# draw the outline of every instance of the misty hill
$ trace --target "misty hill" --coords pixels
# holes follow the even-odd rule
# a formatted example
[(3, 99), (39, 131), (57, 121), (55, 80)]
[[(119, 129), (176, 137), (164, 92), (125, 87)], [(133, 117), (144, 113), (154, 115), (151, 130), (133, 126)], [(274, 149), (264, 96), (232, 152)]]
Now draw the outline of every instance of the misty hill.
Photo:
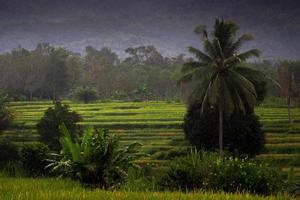
[(38, 42), (48, 42), (54, 45), (63, 46), (72, 50), (82, 53), (87, 45), (91, 45), (97, 48), (108, 46), (122, 56), (126, 47), (142, 45), (155, 45), (163, 54), (172, 55), (186, 52), (186, 47), (190, 45), (199, 46), (199, 41), (193, 33), (193, 29), (198, 25), (205, 24), (211, 24), (215, 17), (219, 17), (232, 20), (241, 25), (242, 32), (251, 33), (257, 38), (251, 45), (262, 50), (265, 59), (299, 58), (300, 52), (299, 40), (300, 26), (300, 11), (297, 1), (287, 0), (288, 1), (272, 0), (263, 1), (253, 0), (204, 1), (200, 0), (166, 0), (162, 1), (130, 0), (125, 1), (119, 0), (105, 0), (99, 1), (93, 0), (81, 1), (77, 0), (67, 1), (27, 0), (29, 1), (14, 0), (8, 1), (0, 0), (0, 15), (1, 19), (0, 26), (0, 51), (8, 51), (19, 46), (27, 48), (34, 48)]

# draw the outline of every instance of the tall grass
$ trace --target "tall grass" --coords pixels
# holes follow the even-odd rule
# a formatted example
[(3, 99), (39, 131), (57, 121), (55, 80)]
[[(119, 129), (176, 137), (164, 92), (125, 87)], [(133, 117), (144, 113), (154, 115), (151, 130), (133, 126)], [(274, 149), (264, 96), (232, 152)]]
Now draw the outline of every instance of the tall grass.
[(82, 188), (78, 182), (64, 179), (32, 179), (10, 178), (0, 178), (0, 200), (41, 200), (45, 199), (50, 200), (62, 200), (66, 199), (79, 200), (91, 199), (92, 200), (96, 199), (107, 200), (105, 199), (114, 200), (185, 200), (189, 199), (214, 200), (275, 200), (287, 200), (291, 198), (287, 196), (272, 196), (264, 197), (247, 194), (228, 194), (224, 193), (202, 192), (193, 192), (189, 193), (175, 192), (139, 192), (117, 191), (106, 191), (99, 189), (91, 190)]

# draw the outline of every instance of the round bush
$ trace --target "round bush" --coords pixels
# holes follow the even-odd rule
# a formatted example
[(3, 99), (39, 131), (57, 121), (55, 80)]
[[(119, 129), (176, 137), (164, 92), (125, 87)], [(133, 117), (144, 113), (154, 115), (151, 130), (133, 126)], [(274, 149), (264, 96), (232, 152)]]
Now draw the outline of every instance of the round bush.
[(37, 126), (38, 133), (40, 134), (40, 138), (43, 143), (48, 145), (49, 148), (53, 150), (58, 150), (62, 147), (61, 146), (59, 142), (60, 133), (59, 129), (59, 125), (64, 124), (72, 134), (72, 138), (73, 137), (80, 133), (80, 129), (79, 125), (77, 125), (78, 122), (82, 120), (82, 119), (78, 113), (70, 111), (69, 106), (67, 105), (63, 105), (59, 102), (56, 102), (54, 108), (50, 107), (45, 111), (44, 115), (41, 119)]
[(18, 147), (12, 143), (6, 140), (2, 141), (0, 141), (0, 168), (3, 168), (6, 164), (10, 162), (14, 162), (19, 160), (19, 156)]
[(76, 88), (76, 89), (74, 93), (75, 98), (79, 101), (81, 101), (85, 103), (90, 103), (88, 102), (96, 101), (98, 99), (98, 95), (97, 91), (93, 88), (89, 87), (80, 87)]
[(279, 170), (272, 169), (263, 164), (258, 164), (254, 162), (231, 157), (221, 159), (217, 153), (199, 152), (196, 149), (186, 156), (178, 158), (173, 161), (169, 164), (169, 167), (161, 177), (159, 184), (163, 189), (170, 190), (186, 190), (191, 191), (200, 189), (203, 190), (215, 191), (221, 190), (227, 192), (247, 192), (266, 195), (277, 193), (281, 188), (282, 185), (280, 177)]
[[(224, 144), (224, 148), (235, 155), (239, 155), (246, 154), (250, 156), (257, 154), (263, 150), (265, 142), (265, 138), (263, 133), (261, 129), (261, 125), (257, 116), (253, 113), (249, 113), (245, 114), (233, 115), (230, 117), (225, 117), (224, 122), (224, 139), (223, 137)], [(184, 132), (187, 139), (194, 145), (199, 149), (214, 150), (218, 148), (219, 141), (218, 132), (219, 121), (218, 120), (218, 113), (215, 109), (211, 109), (204, 113), (201, 113), (201, 105), (198, 103), (192, 103), (189, 108), (185, 116), (184, 121)]]
[(31, 176), (43, 176), (48, 174), (48, 170), (45, 169), (45, 165), (50, 164), (45, 160), (49, 158), (49, 149), (46, 145), (41, 143), (36, 143), (38, 144), (27, 144), (23, 146), (20, 153), (21, 157), (21, 161), (23, 169)]

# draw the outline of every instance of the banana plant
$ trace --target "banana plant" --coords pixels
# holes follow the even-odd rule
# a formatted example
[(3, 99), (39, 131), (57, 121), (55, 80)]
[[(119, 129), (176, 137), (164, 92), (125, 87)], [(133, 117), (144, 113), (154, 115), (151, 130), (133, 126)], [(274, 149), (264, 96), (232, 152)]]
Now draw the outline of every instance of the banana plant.
[(62, 134), (60, 141), (62, 148), (60, 154), (53, 154), (56, 159), (48, 160), (51, 163), (45, 167), (50, 168), (61, 176), (68, 176), (80, 180), (82, 183), (95, 186), (99, 186), (103, 188), (107, 188), (119, 184), (123, 179), (127, 177), (128, 168), (133, 167), (140, 168), (133, 161), (142, 156), (146, 155), (139, 152), (141, 145), (140, 143), (133, 143), (125, 147), (121, 147), (119, 143), (119, 138), (113, 134), (109, 134), (108, 129), (102, 129), (88, 128), (80, 142), (75, 142), (71, 136), (65, 125), (60, 125), (60, 131)]

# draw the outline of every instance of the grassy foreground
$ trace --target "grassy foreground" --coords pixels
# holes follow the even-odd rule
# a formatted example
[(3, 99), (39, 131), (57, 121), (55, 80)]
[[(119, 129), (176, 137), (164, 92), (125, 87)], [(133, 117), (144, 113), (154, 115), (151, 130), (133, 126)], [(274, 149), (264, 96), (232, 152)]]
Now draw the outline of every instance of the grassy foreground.
[(0, 199), (3, 200), (22, 199), (39, 200), (47, 199), (51, 200), (64, 199), (100, 199), (121, 200), (125, 199), (140, 200), (170, 200), (179, 199), (183, 200), (188, 199), (215, 200), (225, 200), (223, 199), (232, 200), (284, 200), (291, 199), (290, 197), (282, 196), (273, 197), (275, 196), (264, 197), (247, 194), (231, 194), (221, 193), (199, 192), (188, 193), (174, 192), (145, 192), (105, 191), (100, 189), (92, 190), (88, 190), (81, 187), (79, 183), (70, 180), (46, 178), (42, 179), (8, 178), (0, 178)]

